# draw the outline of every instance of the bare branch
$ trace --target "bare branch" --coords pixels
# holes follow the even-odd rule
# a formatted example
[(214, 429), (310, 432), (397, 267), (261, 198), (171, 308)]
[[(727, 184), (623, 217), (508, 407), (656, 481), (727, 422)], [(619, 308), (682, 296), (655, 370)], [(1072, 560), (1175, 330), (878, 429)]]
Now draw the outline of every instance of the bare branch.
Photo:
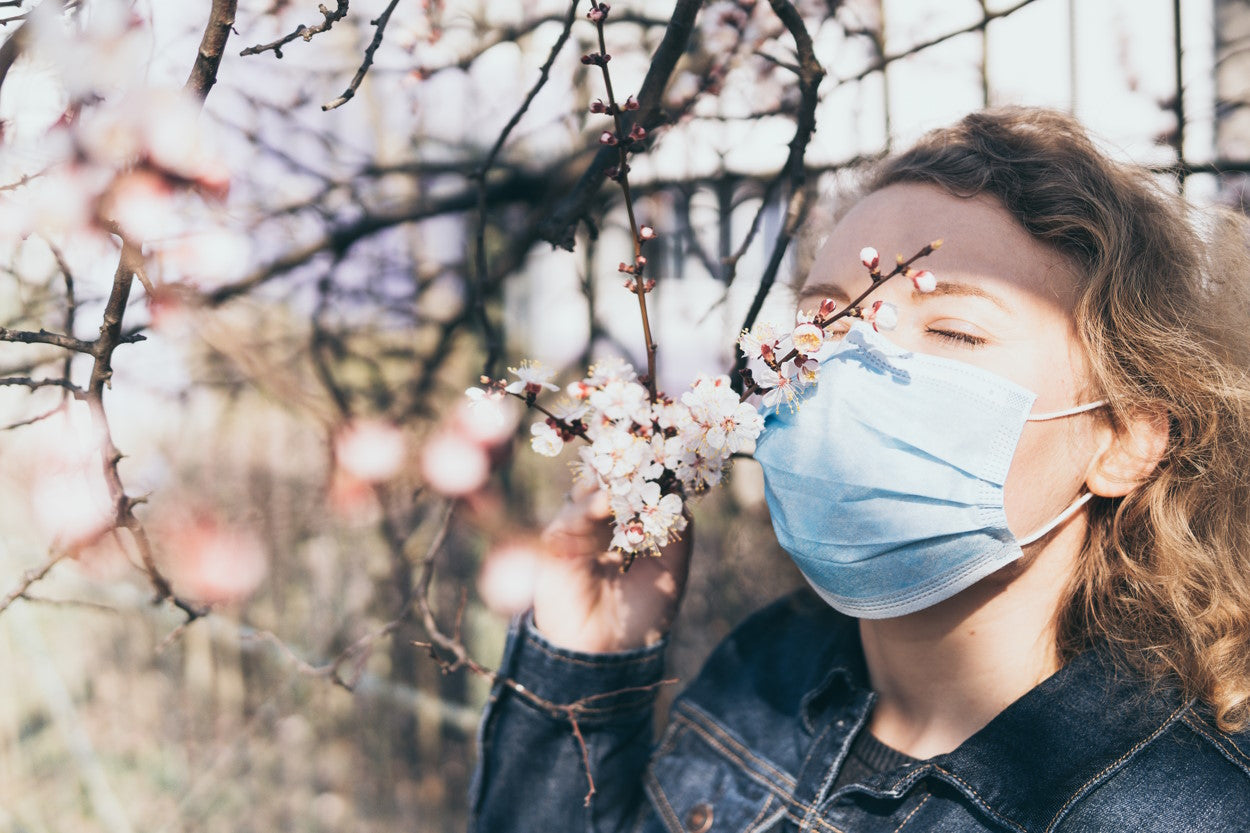
[(23, 22), (4, 43), (0, 45), (0, 87), (2, 87), (8, 72), (21, 54), (26, 45), (29, 35), (26, 22)]
[[(476, 203), (476, 196), (471, 190), (436, 199), (424, 200), (388, 211), (368, 214), (331, 230), (325, 237), (291, 252), (264, 266), (236, 283), (225, 285), (205, 295), (206, 303), (216, 306), (253, 289), (279, 274), (286, 273), (307, 263), (323, 253), (344, 253), (360, 240), (394, 226), (444, 214), (473, 209)], [(504, 180), (489, 184), (489, 199), (531, 199), (551, 184), (551, 177), (514, 172)]]
[(276, 58), (282, 59), (282, 47), (301, 37), (306, 43), (316, 35), (329, 30), (334, 23), (342, 19), (348, 12), (349, 0), (337, 0), (336, 9), (330, 10), (324, 5), (319, 5), (318, 9), (324, 19), (322, 23), (308, 26), (302, 24), (297, 27), (295, 31), (271, 43), (255, 45), (244, 49), (240, 52), (240, 56), (256, 55), (268, 51), (273, 51)]
[(75, 338), (70, 335), (52, 332), (42, 329), (37, 332), (12, 330), (0, 326), (0, 341), (34, 344), (47, 344), (75, 352), (91, 355), (95, 352), (96, 343), (83, 341)]
[(964, 34), (982, 30), (994, 20), (1006, 17), (1036, 2), (1036, 0), (1021, 0), (1014, 5), (995, 12), (988, 13), (974, 23), (917, 44), (902, 52), (886, 55), (868, 65), (859, 72), (849, 76), (837, 79), (832, 88), (836, 88), (848, 83), (862, 80), (874, 72), (880, 71), (890, 64), (933, 47)]
[[(32, 174), (24, 175), (17, 180), (0, 186), (0, 192), (15, 190), (22, 187), (37, 178), (46, 174), (48, 169)], [(0, 82), (2, 82), (2, 73), (0, 73)], [(1, 52), (4, 47), (0, 47)], [(3, 60), (0, 60), (1, 65)]]
[[(804, 160), (806, 149), (815, 128), (815, 112), (819, 101), (818, 88), (826, 72), (815, 58), (812, 40), (799, 13), (788, 0), (770, 0), (770, 6), (794, 39), (799, 63), (800, 104), (796, 118), (795, 134), (789, 145), (790, 151), (783, 169), (788, 176), (790, 193), (786, 219), (774, 242), (773, 249), (761, 278), (760, 285), (744, 320), (743, 329), (749, 329), (754, 323), (775, 280), (787, 249), (806, 214), (808, 199), (806, 187), (807, 176)], [(741, 372), (746, 366), (746, 357), (739, 346), (736, 364), (737, 373), (733, 374), (735, 387), (741, 385)]]
[[(650, 132), (663, 120), (662, 95), (677, 62), (686, 50), (702, 0), (678, 0), (664, 36), (653, 57), (637, 98), (640, 104), (638, 117), (634, 120)], [(539, 229), (542, 239), (567, 250), (573, 250), (575, 228), (585, 215), (603, 183), (605, 170), (620, 163), (617, 148), (602, 146), (573, 189), (550, 213)]]
[(204, 101), (217, 79), (217, 74), (235, 18), (237, 0), (213, 0), (208, 22), (201, 41), (196, 59), (185, 87), (187, 91), (193, 93), (200, 101)]
[(0, 613), (4, 612), (15, 600), (24, 596), (31, 586), (46, 577), (56, 564), (67, 557), (68, 552), (61, 552), (54, 555), (40, 567), (34, 568), (24, 573), (15, 589), (0, 600)]
[(59, 378), (35, 379), (28, 377), (5, 377), (0, 379), (0, 386), (13, 386), (26, 387), (32, 390), (47, 387), (59, 387), (69, 391), (78, 399), (86, 399), (86, 392), (74, 385), (68, 380)]
[(38, 423), (44, 420), (48, 419), (64, 410), (65, 401), (52, 408), (35, 416), (20, 420), (0, 427), (0, 431), (8, 431)]
[(489, 271), (485, 241), (487, 202), (486, 177), (511, 133), (519, 123), (538, 93), (547, 83), (552, 66), (570, 36), (579, 0), (572, 0), (562, 30), (540, 70), (538, 78), (501, 132), (474, 176), (477, 181), (477, 220), (475, 233), (474, 280), (470, 305), (480, 328), (487, 352), (482, 373), (489, 376), (495, 376), (503, 345), (498, 329), (490, 321), (485, 308), (486, 282)]
[(399, 0), (392, 0), (379, 17), (370, 22), (375, 28), (375, 33), (368, 47), (366, 48), (362, 62), (345, 91), (337, 98), (323, 105), (321, 110), (326, 111), (338, 108), (354, 97), (359, 87), (373, 62), (375, 53), (382, 42), (385, 30), (393, 11), (398, 4)]

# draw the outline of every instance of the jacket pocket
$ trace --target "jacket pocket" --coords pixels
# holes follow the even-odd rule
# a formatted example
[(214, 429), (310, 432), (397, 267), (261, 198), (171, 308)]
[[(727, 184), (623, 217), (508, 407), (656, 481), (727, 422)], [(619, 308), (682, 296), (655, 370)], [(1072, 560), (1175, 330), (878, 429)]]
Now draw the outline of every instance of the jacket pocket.
[(752, 753), (711, 720), (695, 710), (677, 708), (651, 761), (645, 777), (647, 794), (668, 833), (764, 833), (777, 827), (785, 814), (787, 796), (794, 785), (790, 776)]

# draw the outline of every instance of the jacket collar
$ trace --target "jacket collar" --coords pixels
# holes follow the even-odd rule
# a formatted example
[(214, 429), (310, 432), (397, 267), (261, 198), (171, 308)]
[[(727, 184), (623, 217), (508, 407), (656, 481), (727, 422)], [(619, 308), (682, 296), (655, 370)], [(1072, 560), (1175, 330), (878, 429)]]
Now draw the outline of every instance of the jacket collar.
[[(954, 751), (931, 759), (886, 786), (889, 793), (900, 794), (927, 775), (946, 781), (999, 821), (1023, 831), (1046, 831), (1072, 801), (1118, 770), (1140, 749), (1164, 732), (1192, 706), (1170, 690), (1155, 691), (1122, 669), (1102, 650), (1090, 650), (1075, 658), (1057, 672), (1018, 699)], [(827, 673), (803, 698), (800, 716), (809, 732), (830, 718), (826, 707), (869, 685), (856, 620), (839, 616), (841, 620), (830, 632)]]
[(1133, 755), (1169, 728), (1191, 705), (1169, 691), (1152, 692), (1147, 685), (1119, 668), (1106, 654), (1093, 649), (1081, 655), (1017, 700), (958, 748), (933, 760), (935, 765), (964, 781), (985, 803), (1026, 830), (1047, 830), (1076, 798), (1080, 797), (1126, 764)]

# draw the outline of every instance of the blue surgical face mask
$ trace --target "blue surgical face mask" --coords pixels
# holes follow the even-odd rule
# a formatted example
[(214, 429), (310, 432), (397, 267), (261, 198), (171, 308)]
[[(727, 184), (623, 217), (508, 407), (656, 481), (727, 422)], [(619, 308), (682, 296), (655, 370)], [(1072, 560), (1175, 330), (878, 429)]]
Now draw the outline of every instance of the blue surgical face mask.
[(1007, 527), (1002, 488), (1025, 422), (1064, 417), (1102, 406), (1101, 400), (1058, 412), (1030, 414), (1036, 394), (998, 375), (962, 362), (906, 351), (858, 321), (822, 358), (818, 385), (794, 413), (784, 408), (768, 417), (754, 456), (763, 466), (767, 499), (777, 537), (814, 589), (836, 610), (862, 619), (901, 616), (943, 601), (1022, 556), (1021, 547), (1038, 539), (1079, 510), (1091, 496), (1085, 492), (1047, 524), (1018, 540)]

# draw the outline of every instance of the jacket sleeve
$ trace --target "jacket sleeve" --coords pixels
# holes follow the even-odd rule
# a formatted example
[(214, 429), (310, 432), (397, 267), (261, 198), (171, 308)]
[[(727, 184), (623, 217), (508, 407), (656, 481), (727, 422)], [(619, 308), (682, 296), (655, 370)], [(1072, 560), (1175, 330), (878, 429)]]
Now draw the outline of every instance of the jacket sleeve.
[(562, 649), (543, 639), (528, 616), (517, 620), (510, 630), (498, 677), (511, 680), (542, 700), (559, 705), (578, 703), (578, 725), (586, 746), (596, 790), (587, 803), (588, 782), (581, 749), (567, 715), (541, 706), (501, 682), (494, 686), (479, 731), (477, 765), (470, 792), (470, 833), (547, 833), (551, 831), (589, 831), (604, 833), (626, 830), (643, 808), (642, 775), (650, 753), (656, 684), (662, 679), (665, 643), (620, 653), (591, 654)]

